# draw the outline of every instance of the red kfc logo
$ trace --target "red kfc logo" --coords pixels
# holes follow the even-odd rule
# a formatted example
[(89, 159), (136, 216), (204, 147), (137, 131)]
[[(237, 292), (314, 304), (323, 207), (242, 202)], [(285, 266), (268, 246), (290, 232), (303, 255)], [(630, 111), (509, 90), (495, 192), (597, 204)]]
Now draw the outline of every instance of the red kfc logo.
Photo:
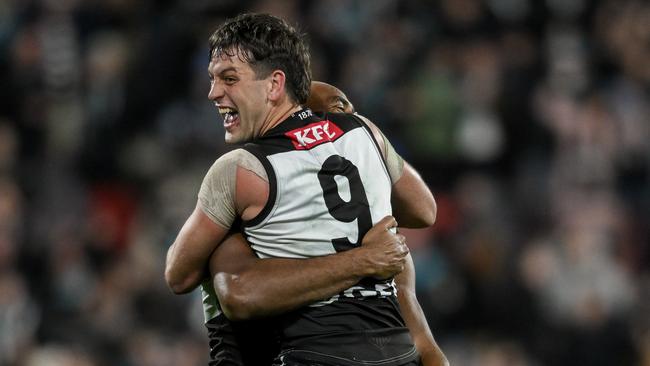
[(294, 147), (298, 150), (303, 150), (310, 149), (323, 143), (326, 142), (334, 141), (344, 134), (343, 132), (339, 127), (329, 120), (325, 120), (310, 124), (304, 127), (287, 132), (285, 135), (292, 140)]

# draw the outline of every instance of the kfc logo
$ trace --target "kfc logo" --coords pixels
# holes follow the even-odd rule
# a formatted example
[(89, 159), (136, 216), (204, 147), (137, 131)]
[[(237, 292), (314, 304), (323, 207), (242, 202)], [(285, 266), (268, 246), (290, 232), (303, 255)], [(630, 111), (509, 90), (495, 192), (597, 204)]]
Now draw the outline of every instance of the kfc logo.
[(304, 127), (287, 132), (285, 135), (291, 139), (294, 146), (297, 150), (301, 150), (310, 149), (322, 143), (327, 142), (334, 141), (343, 135), (343, 131), (331, 121), (326, 120), (310, 124)]

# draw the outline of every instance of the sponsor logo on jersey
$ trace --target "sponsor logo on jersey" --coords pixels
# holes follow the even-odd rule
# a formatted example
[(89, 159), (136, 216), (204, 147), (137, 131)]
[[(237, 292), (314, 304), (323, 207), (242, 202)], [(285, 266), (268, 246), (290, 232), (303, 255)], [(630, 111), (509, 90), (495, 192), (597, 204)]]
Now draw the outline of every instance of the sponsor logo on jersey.
[(296, 150), (304, 150), (312, 148), (326, 142), (334, 141), (343, 135), (343, 131), (334, 123), (328, 120), (324, 120), (310, 124), (306, 126), (286, 132), (285, 135), (290, 138)]
[(389, 336), (368, 336), (368, 338), (369, 342), (379, 349), (383, 349), (387, 344), (391, 342), (391, 337)]

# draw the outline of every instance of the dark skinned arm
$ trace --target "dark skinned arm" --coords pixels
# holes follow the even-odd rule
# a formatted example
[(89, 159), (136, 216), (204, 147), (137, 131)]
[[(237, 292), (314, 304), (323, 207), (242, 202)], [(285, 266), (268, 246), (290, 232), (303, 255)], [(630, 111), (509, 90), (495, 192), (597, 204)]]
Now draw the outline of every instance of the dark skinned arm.
[(393, 208), (393, 214), (399, 222), (401, 227), (410, 228), (425, 228), (433, 225), (435, 221), (437, 213), (437, 206), (433, 195), (426, 184), (414, 168), (405, 161), (402, 175), (392, 188), (391, 204)]
[(289, 311), (314, 302), (328, 298), (352, 286), (365, 277), (373, 277), (381, 279), (389, 278), (402, 271), (408, 251), (402, 235), (393, 233), (390, 229), (396, 226), (395, 219), (389, 216), (377, 223), (363, 238), (362, 246), (333, 255), (304, 259), (288, 259), (280, 258), (258, 259), (240, 234), (231, 235), (222, 242), (210, 259), (210, 267), (216, 292), (225, 315), (232, 320), (240, 320), (273, 315)]
[[(391, 198), (391, 203), (393, 211), (393, 215), (397, 220), (401, 227), (410, 228), (425, 228), (433, 225), (435, 221), (437, 213), (437, 206), (434, 198), (426, 183), (422, 179), (418, 173), (411, 165), (404, 161), (402, 174), (392, 187)], [(356, 115), (367, 124), (379, 146), (381, 152), (386, 158), (386, 144), (385, 137), (378, 127), (370, 120), (360, 115)]]
[(449, 366), (449, 362), (438, 346), (433, 336), (421, 307), (417, 299), (415, 289), (415, 269), (410, 253), (406, 259), (405, 269), (395, 278), (398, 289), (398, 299), (402, 315), (416, 346), (416, 348), (420, 354), (423, 366)]

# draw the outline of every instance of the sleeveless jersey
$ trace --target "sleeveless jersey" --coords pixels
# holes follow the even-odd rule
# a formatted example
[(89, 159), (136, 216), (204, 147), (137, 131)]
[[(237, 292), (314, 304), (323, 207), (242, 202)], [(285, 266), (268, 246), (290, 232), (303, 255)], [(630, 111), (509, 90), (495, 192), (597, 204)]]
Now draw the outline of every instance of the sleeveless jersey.
[[(258, 157), (266, 168), (269, 179), (270, 191), (268, 202), (260, 214), (252, 220), (244, 223), (244, 232), (252, 248), (259, 257), (307, 258), (332, 254), (359, 246), (363, 237), (373, 224), (391, 213), (390, 197), (392, 185), (379, 148), (367, 126), (352, 115), (340, 114), (326, 114), (327, 119), (322, 119), (306, 109), (293, 115), (254, 143), (244, 147)], [(394, 283), (390, 281), (355, 286), (328, 300), (312, 305), (317, 306), (331, 302), (341, 297), (391, 296), (395, 294)]]
[[(391, 181), (382, 155), (370, 129), (353, 114), (333, 114), (315, 115), (308, 108), (297, 112), (260, 138), (243, 147), (262, 161), (269, 179), (269, 200), (257, 217), (243, 224), (243, 233), (257, 255), (262, 258), (306, 258), (332, 254), (359, 246), (364, 235), (378, 221), (391, 213)], [(394, 281), (381, 281), (366, 279), (349, 289), (331, 298), (278, 317), (283, 358), (300, 351), (326, 358), (331, 357), (337, 365), (355, 364), (352, 360), (362, 353), (364, 361), (379, 365), (399, 365), (418, 356), (399, 312)], [(342, 338), (350, 346), (341, 346)]]

